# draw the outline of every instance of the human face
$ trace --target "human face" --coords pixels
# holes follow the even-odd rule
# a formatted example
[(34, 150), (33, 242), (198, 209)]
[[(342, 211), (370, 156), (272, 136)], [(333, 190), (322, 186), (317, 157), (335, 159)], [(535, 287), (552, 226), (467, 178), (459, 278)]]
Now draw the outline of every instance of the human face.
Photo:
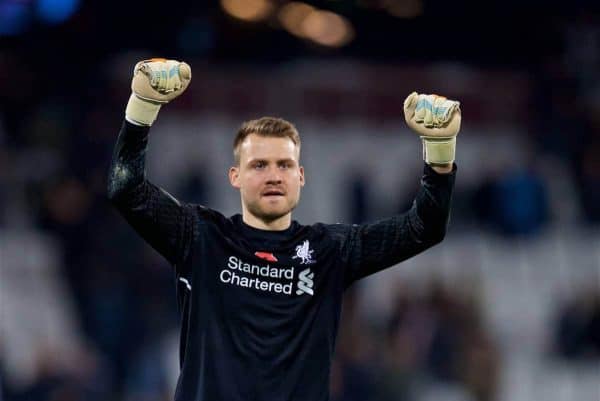
[(229, 175), (231, 185), (240, 190), (243, 212), (250, 222), (254, 219), (264, 224), (269, 225), (273, 222), (283, 219), (288, 223), (291, 219), (291, 212), (296, 206), (299, 200), (301, 187), (304, 186), (304, 169), (299, 164), (299, 149), (289, 137), (266, 137), (255, 134), (249, 134), (240, 145), (239, 153), (240, 159), (239, 165), (230, 168)]

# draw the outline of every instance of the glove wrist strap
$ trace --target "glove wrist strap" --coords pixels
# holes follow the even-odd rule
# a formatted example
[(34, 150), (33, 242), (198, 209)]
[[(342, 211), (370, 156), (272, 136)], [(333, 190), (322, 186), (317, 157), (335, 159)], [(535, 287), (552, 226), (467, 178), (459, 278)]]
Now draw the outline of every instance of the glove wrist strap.
[(156, 119), (161, 106), (161, 105), (144, 100), (132, 93), (128, 102), (125, 113), (127, 119), (139, 124), (147, 126), (151, 126)]
[(446, 138), (428, 137), (422, 136), (423, 150), (423, 158), (427, 164), (446, 164), (454, 162), (455, 158), (456, 137)]

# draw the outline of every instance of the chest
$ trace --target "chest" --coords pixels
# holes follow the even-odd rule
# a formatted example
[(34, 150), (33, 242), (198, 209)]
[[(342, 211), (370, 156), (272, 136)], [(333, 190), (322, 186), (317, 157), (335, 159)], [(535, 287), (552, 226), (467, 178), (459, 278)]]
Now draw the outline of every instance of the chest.
[(333, 244), (313, 238), (303, 238), (282, 245), (267, 241), (248, 242), (235, 240), (226, 236), (215, 236), (200, 243), (196, 250), (192, 268), (192, 279), (195, 283), (194, 287), (202, 291), (201, 302), (211, 304), (213, 310), (226, 318), (251, 324), (258, 322), (262, 325), (279, 324), (286, 322), (291, 324), (298, 319), (303, 319), (321, 308), (336, 304), (336, 300), (341, 297), (342, 285), (340, 266)]

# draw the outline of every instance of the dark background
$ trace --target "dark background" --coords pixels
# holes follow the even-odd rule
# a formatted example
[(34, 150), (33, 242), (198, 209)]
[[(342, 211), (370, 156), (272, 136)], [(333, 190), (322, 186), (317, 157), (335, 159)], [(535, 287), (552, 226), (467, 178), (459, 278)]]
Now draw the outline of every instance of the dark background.
[[(600, 347), (600, 232), (600, 8), (595, 1), (493, 1), (474, 4), (465, 1), (337, 0), (305, 3), (344, 16), (354, 29), (354, 39), (342, 47), (328, 47), (287, 33), (277, 16), (288, 1), (270, 1), (272, 11), (260, 21), (244, 21), (230, 16), (219, 2), (0, 1), (0, 400), (169, 400), (177, 375), (177, 319), (172, 272), (164, 259), (143, 242), (109, 204), (105, 194), (108, 165), (129, 94), (131, 70), (137, 60), (158, 56), (184, 60), (192, 65), (194, 79), (185, 95), (162, 110), (152, 134), (148, 177), (185, 201), (204, 203), (225, 213), (236, 213), (237, 195), (222, 188), (231, 137), (242, 120), (266, 114), (292, 119), (300, 129), (309, 181), (297, 217), (307, 225), (315, 220), (362, 222), (403, 210), (411, 203), (420, 167), (420, 144), (403, 127), (401, 103), (410, 90), (441, 93), (461, 101), (464, 122), (457, 149), (459, 171), (450, 232), (443, 244), (410, 262), (363, 281), (348, 293), (332, 376), (333, 400), (501, 400), (598, 401), (598, 363)], [(397, 18), (387, 10), (412, 5), (419, 10), (412, 18)], [(390, 147), (401, 156), (387, 160)]]

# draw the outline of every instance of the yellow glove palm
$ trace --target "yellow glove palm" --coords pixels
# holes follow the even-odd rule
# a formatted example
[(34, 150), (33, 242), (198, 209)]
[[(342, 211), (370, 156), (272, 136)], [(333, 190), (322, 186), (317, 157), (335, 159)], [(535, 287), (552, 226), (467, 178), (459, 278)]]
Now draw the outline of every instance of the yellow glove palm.
[(461, 119), (460, 102), (449, 100), (442, 96), (419, 94), (413, 92), (406, 99), (404, 103), (404, 112), (407, 125), (422, 137), (423, 145), (423, 157), (427, 163), (435, 165), (443, 165), (454, 162), (455, 157), (456, 137), (460, 129)]

